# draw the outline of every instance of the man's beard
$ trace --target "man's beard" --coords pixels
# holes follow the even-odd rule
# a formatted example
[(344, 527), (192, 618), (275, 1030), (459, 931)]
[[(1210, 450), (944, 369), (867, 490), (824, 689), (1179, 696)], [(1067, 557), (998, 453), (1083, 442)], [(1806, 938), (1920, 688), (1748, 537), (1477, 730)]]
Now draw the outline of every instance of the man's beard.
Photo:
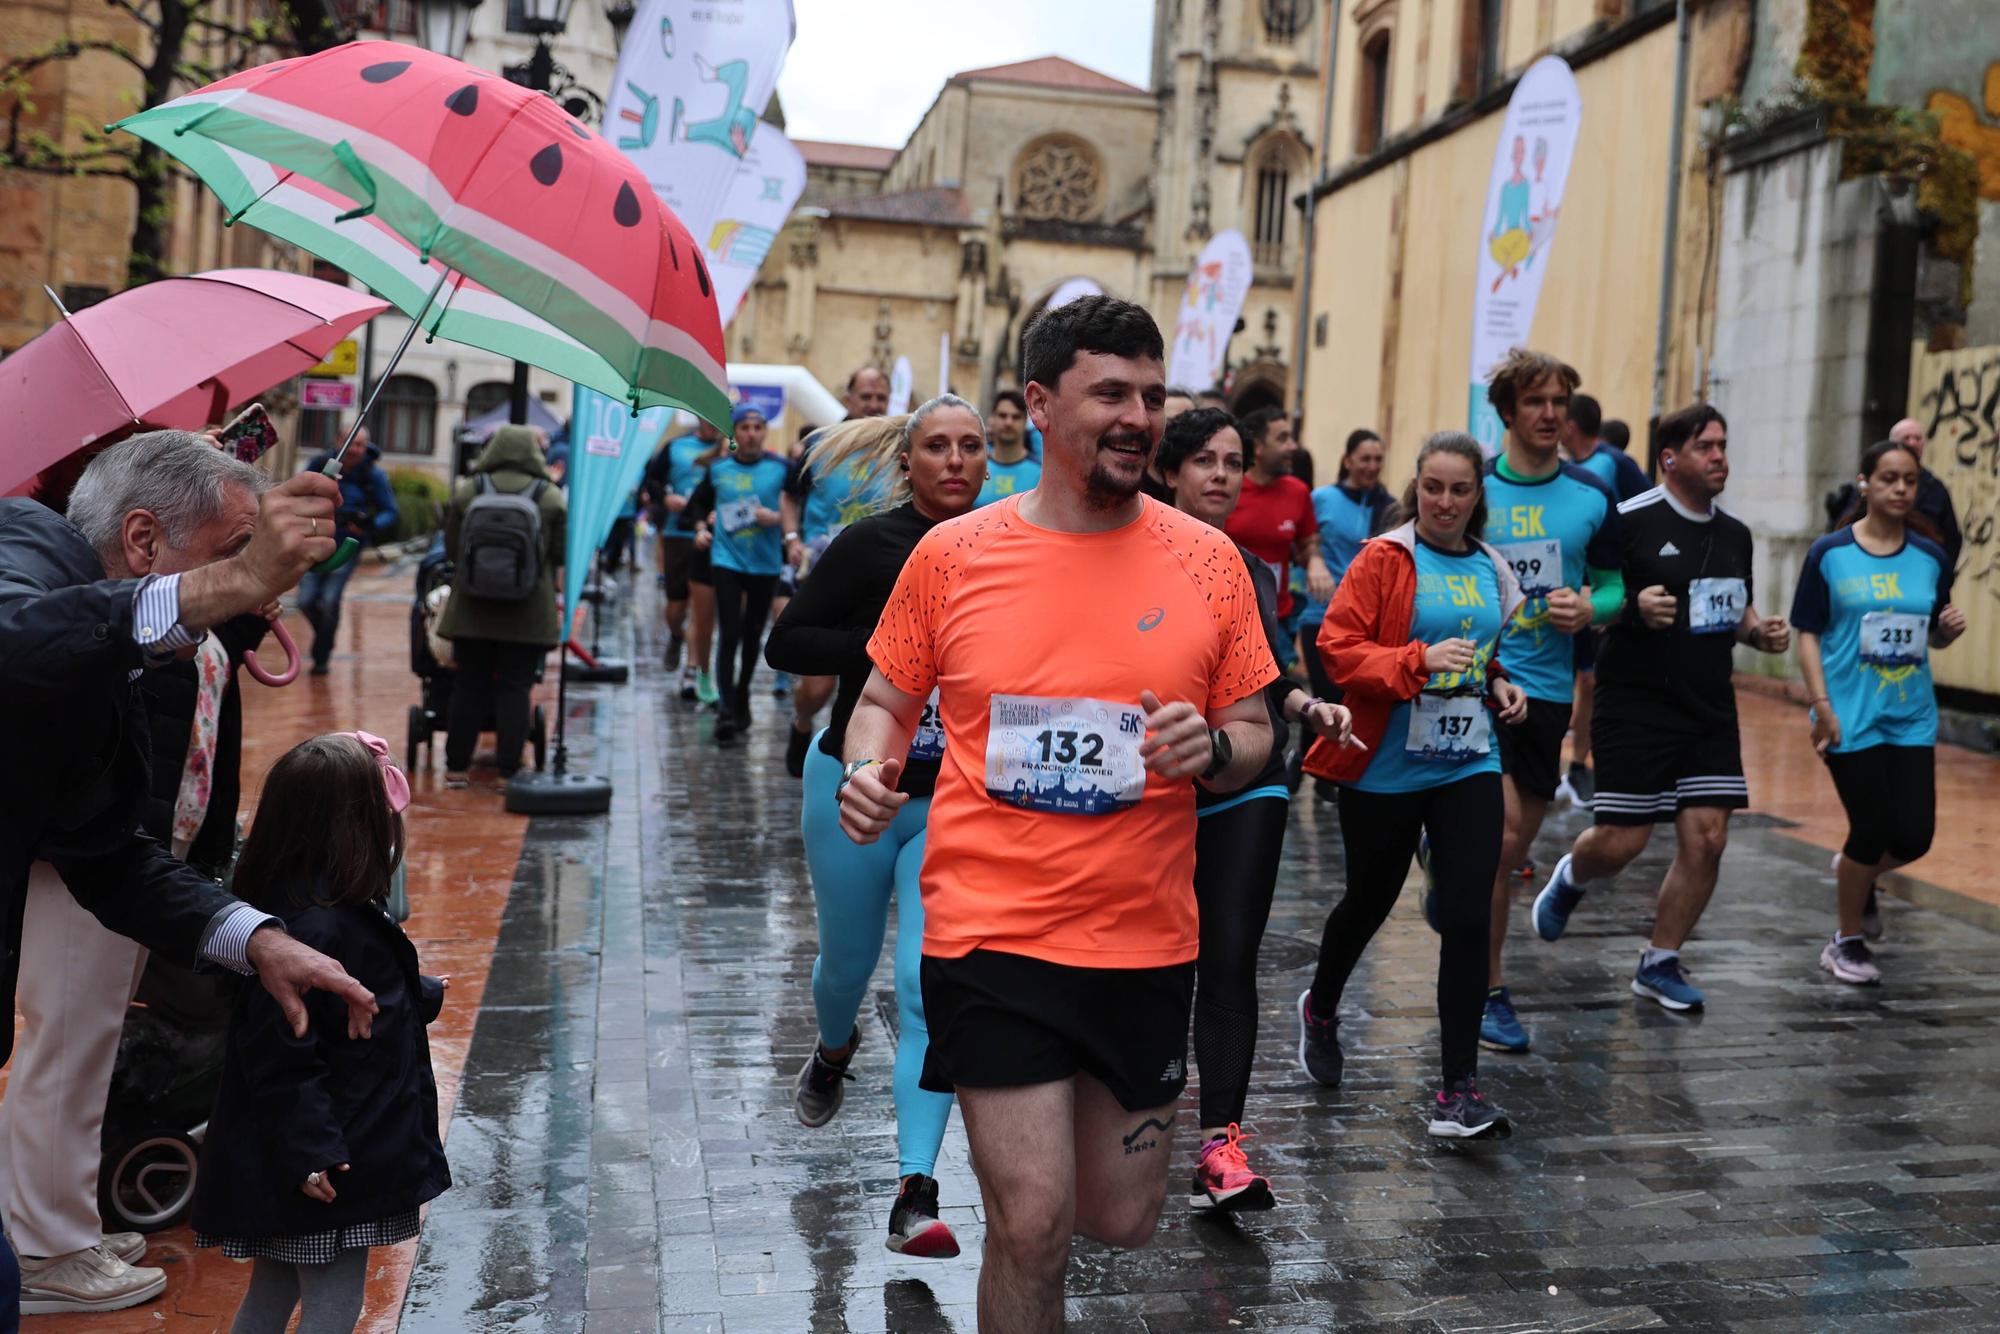
[(1150, 460), (1150, 448), (1140, 458), (1141, 465), (1137, 474), (1128, 479), (1111, 471), (1101, 451), (1102, 447), (1109, 444), (1135, 442), (1143, 446), (1151, 445), (1145, 437), (1119, 432), (1103, 436), (1099, 442), (1100, 451), (1094, 459), (1092, 470), (1087, 478), (1084, 499), (1086, 505), (1093, 510), (1106, 511), (1121, 507), (1140, 491), (1145, 475), (1145, 466)]

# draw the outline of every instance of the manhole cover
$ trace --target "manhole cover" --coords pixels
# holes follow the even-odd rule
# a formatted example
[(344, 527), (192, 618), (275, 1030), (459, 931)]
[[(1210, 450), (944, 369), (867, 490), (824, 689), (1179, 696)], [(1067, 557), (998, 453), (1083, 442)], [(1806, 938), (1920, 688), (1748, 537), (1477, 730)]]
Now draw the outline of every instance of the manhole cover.
[(1260, 953), (1260, 968), (1275, 971), (1294, 971), (1316, 967), (1319, 953), (1318, 944), (1282, 934), (1266, 935), (1262, 943)]

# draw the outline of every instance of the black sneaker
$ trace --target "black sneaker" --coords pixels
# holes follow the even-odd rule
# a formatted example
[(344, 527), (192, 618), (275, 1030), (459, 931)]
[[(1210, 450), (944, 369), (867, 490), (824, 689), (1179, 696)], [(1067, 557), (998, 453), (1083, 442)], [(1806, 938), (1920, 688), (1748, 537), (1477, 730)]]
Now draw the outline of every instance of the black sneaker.
[(719, 748), (731, 748), (735, 745), (738, 728), (735, 718), (729, 710), (718, 708), (714, 724), (714, 740)]
[(960, 1248), (948, 1225), (939, 1218), (938, 1183), (934, 1178), (918, 1174), (903, 1181), (890, 1216), (886, 1246), (892, 1252), (915, 1258), (951, 1258), (960, 1254)]
[(811, 747), (812, 733), (800, 731), (795, 724), (791, 727), (787, 745), (786, 769), (793, 778), (802, 779), (804, 766)]
[(850, 1039), (848, 1061), (836, 1065), (824, 1059), (818, 1043), (797, 1077), (795, 1088), (795, 1111), (801, 1123), (810, 1128), (819, 1128), (828, 1123), (838, 1111), (844, 1098), (844, 1082), (853, 1079), (847, 1068), (859, 1046), (858, 1026)]
[(670, 635), (669, 641), (665, 647), (663, 655), (663, 666), (665, 670), (672, 671), (677, 669), (680, 665), (683, 649), (683, 639), (678, 635)]
[(1877, 885), (1871, 884), (1862, 910), (1861, 921), (1862, 934), (1868, 941), (1879, 942), (1884, 938), (1885, 930), (1879, 903)]
[(1476, 1081), (1469, 1077), (1453, 1083), (1436, 1094), (1429, 1113), (1428, 1135), (1441, 1138), (1472, 1138), (1490, 1135), (1495, 1138), (1507, 1138), (1511, 1133), (1511, 1125), (1505, 1114), (1485, 1100), (1476, 1087)]
[(1309, 987), (1299, 998), (1298, 1007), (1301, 1030), (1299, 1053), (1300, 1064), (1305, 1073), (1317, 1083), (1330, 1088), (1339, 1088), (1344, 1068), (1344, 1055), (1340, 1047), (1337, 1034), (1338, 1018), (1322, 1020), (1313, 1015), (1310, 1007), (1311, 991)]

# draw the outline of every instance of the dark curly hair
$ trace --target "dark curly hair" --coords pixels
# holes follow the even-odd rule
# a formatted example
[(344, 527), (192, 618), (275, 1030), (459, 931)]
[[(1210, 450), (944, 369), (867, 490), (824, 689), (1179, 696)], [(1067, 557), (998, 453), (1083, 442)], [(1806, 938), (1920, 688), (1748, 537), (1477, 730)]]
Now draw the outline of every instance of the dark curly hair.
[(1241, 438), (1242, 429), (1238, 420), (1225, 410), (1216, 408), (1196, 408), (1177, 415), (1168, 421), (1155, 456), (1155, 465), (1162, 478), (1171, 477), (1187, 460), (1223, 429), (1235, 429)]

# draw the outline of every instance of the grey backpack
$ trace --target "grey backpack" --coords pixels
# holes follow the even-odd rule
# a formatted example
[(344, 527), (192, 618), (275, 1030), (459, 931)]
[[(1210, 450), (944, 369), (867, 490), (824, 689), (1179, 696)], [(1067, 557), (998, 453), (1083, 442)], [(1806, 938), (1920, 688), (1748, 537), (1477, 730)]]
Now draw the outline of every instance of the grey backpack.
[(538, 588), (542, 558), (542, 534), (539, 502), (548, 484), (538, 479), (528, 491), (507, 494), (494, 487), (488, 474), (477, 477), (477, 491), (462, 520), (455, 574), (456, 585), (471, 596), (498, 601), (521, 601)]

